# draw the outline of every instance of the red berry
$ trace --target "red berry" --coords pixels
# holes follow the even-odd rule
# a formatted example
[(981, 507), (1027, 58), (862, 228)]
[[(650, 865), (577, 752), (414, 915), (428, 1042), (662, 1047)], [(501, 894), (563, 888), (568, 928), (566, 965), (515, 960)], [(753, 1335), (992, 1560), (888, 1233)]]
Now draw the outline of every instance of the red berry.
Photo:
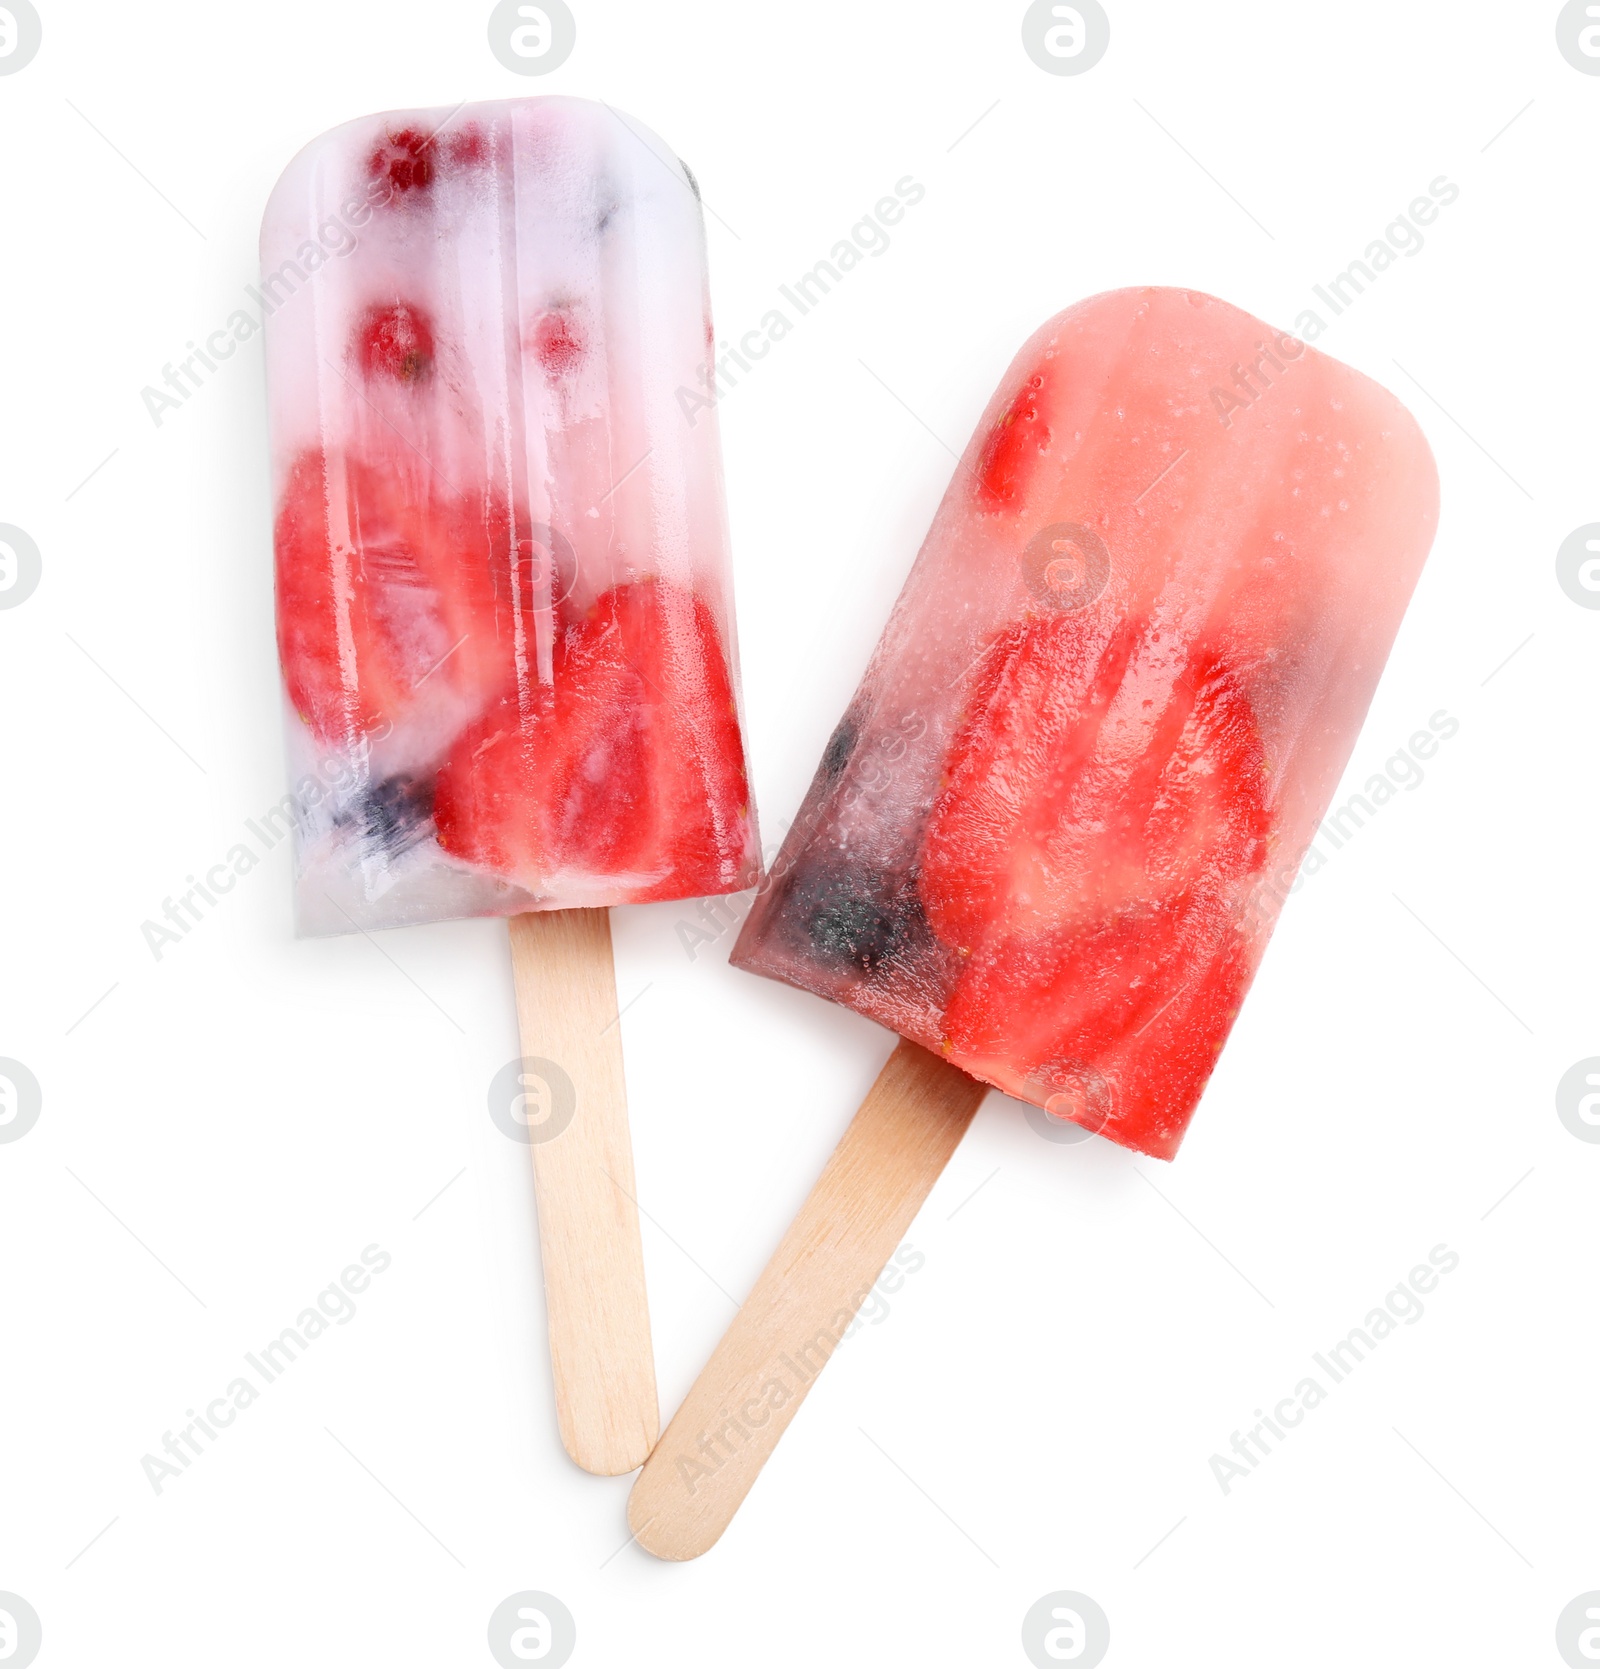
[(416, 383), (426, 377), (432, 367), (434, 354), (434, 336), (427, 315), (418, 307), (402, 301), (386, 306), (374, 306), (367, 309), (357, 324), (355, 335), (356, 357), (366, 376), (385, 376), (406, 384)]
[(566, 309), (544, 313), (533, 327), (532, 340), (534, 352), (547, 373), (553, 377), (563, 377), (575, 368), (585, 352), (584, 337), (572, 313)]
[(370, 155), (368, 165), (369, 174), (373, 179), (387, 178), (396, 192), (403, 193), (414, 189), (425, 190), (431, 185), (435, 172), (436, 150), (434, 137), (411, 127), (387, 134)]
[(488, 159), (490, 152), (490, 140), (484, 130), (475, 123), (468, 123), (449, 135), (445, 142), (445, 150), (449, 161), (455, 165), (465, 167), (477, 165)]

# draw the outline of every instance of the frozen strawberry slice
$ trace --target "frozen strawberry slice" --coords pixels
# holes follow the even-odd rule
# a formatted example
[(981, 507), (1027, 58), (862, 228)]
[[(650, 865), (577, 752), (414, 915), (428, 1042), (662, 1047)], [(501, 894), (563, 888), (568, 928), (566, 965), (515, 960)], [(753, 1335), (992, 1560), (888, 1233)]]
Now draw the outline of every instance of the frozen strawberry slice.
[[(946, 1042), (954, 1058), (987, 1075), (1031, 1074), (1043, 1085), (1075, 1082), (1086, 1071), (1135, 1086), (1146, 1078), (1162, 1101), (1114, 1115), (1180, 1127), (1232, 1023), (1249, 974), (1238, 919), (1241, 883), (1264, 863), (1268, 829), (1265, 764), (1252, 712), (1234, 677), (1216, 657), (1194, 650), (1186, 673), (1165, 686), (1165, 705), (1142, 696), (1136, 666), (1149, 632), (1131, 625), (1100, 641), (1080, 618), (1029, 620), (1002, 635), (982, 664), (921, 848), (919, 885), (928, 922), (965, 959), (945, 1013)], [(1108, 1070), (1129, 1050), (1148, 1057), (1149, 1072)], [(1119, 1126), (1119, 1139), (1145, 1145)]]
[(387, 609), (377, 606), (378, 587), (358, 550), (348, 493), (331, 491), (324, 454), (309, 450), (295, 459), (288, 474), (275, 525), (278, 644), (289, 697), (296, 712), (323, 740), (341, 740), (371, 729), (404, 708), (411, 684), (424, 668), (412, 666), (401, 638), (385, 627), (380, 615), (404, 613), (400, 599), (423, 590), (420, 572), (413, 566), (393, 565), (381, 586), (394, 594)]
[(1191, 892), (1150, 907), (1129, 907), (1107, 921), (1032, 938), (1016, 935), (985, 944), (969, 959), (946, 1010), (947, 1044), (953, 1059), (975, 1073), (1012, 1086), (1061, 1114), (1144, 1152), (1169, 1159), (1234, 1022), (1253, 968), (1235, 912), (1213, 893)]
[(665, 581), (639, 581), (609, 590), (557, 640), (552, 683), (525, 695), (509, 695), (458, 741), (436, 780), (435, 820), (444, 849), (541, 895), (563, 871), (627, 878), (622, 887), (633, 900), (692, 896), (725, 890), (737, 880), (746, 838), (748, 795), (730, 680), (715, 623), (701, 599)]
[(1029, 881), (1041, 858), (1037, 836), (1048, 836), (1061, 820), (1058, 789), (1072, 780), (1095, 733), (1085, 717), (1105, 700), (1096, 685), (1119, 673), (1124, 654), (1106, 654), (1104, 643), (1085, 634), (1081, 620), (1055, 616), (1018, 623), (996, 640), (980, 664), (966, 713), (946, 762), (946, 785), (925, 830), (920, 863), (923, 906), (936, 935), (955, 948), (968, 948), (1017, 900), (1027, 901), (1038, 888)]
[(405, 720), (423, 689), (457, 695), (480, 707), (514, 680), (512, 601), (507, 580), (510, 516), (484, 505), (438, 497), (427, 474), (312, 449), (295, 459), (284, 486), (275, 527), (278, 645), (289, 697), (297, 713), (323, 741), (346, 745), (363, 732)]
[(1049, 450), (1052, 433), (1040, 414), (1046, 397), (1044, 371), (1035, 371), (1024, 383), (988, 436), (978, 462), (979, 493), (987, 508), (1002, 509), (1019, 503), (1040, 457)]
[(924, 909), (937, 935), (964, 950), (994, 931), (1044, 931), (1173, 893), (1206, 875), (1253, 869), (1265, 830), (1263, 761), (1252, 717), (1235, 679), (1196, 649), (1187, 672), (1172, 682), (1151, 680), (1145, 697), (1134, 659), (1149, 648), (1149, 628), (1136, 621), (1104, 633), (1075, 614), (1025, 620), (1000, 636), (984, 658), (946, 764), (945, 784), (924, 831), (919, 865)]

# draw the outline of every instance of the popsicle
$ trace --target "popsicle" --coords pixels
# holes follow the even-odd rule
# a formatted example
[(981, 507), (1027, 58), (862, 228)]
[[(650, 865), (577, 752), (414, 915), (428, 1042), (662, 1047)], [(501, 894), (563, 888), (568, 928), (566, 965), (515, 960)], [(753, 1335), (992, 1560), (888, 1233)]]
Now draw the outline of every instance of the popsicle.
[(295, 911), (301, 934), (342, 933), (480, 915), (509, 917), (524, 1070), (513, 1107), (532, 1145), (559, 1421), (568, 1452), (589, 1470), (617, 1474), (639, 1465), (659, 1431), (627, 1116), (608, 907), (744, 889), (758, 875), (758, 839), (746, 775), (716, 412), (701, 397), (712, 340), (702, 214), (694, 176), (660, 140), (609, 106), (561, 97), (369, 116), (328, 132), (295, 157), (271, 194), (261, 238), (275, 521), (277, 616), (295, 822)]
[(635, 1484), (629, 1517), (642, 1545), (665, 1558), (695, 1557), (719, 1537), (992, 1086), (1144, 1154), (1172, 1159), (1235, 1019), (1295, 873), (1346, 763), (1434, 534), (1439, 491), (1430, 450), (1409, 412), (1375, 382), (1221, 301), (1191, 291), (1141, 288), (1096, 296), (1052, 318), (1024, 345), (981, 418), (874, 655), (733, 950), (734, 963), (852, 1007), (902, 1037), (807, 1203)]

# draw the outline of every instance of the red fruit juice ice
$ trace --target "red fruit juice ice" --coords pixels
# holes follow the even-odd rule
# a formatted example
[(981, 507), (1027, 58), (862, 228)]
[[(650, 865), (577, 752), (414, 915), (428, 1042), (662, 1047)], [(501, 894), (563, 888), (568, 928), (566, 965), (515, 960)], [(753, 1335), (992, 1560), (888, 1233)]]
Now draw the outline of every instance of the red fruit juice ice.
[(1348, 758), (1434, 533), (1439, 495), (1432, 455), (1411, 415), (1378, 384), (1216, 299), (1184, 290), (1140, 289), (1095, 296), (1048, 321), (1017, 355), (967, 449), (876, 651), (734, 951), (735, 963), (842, 1002), (1014, 1095), (1161, 1158), (1174, 1154), (1258, 965), (1285, 893)]

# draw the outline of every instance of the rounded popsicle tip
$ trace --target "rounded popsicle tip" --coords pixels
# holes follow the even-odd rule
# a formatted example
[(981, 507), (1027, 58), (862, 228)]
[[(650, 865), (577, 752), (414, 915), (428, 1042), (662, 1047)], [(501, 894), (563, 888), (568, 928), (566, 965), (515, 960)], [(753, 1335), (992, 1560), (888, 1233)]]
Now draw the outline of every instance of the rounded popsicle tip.
[[(1029, 518), (1071, 465), (1089, 425), (1115, 418), (1129, 463), (1152, 459), (1145, 483), (1154, 488), (1180, 457), (1177, 445), (1161, 452), (1149, 400), (1159, 398), (1167, 428), (1208, 414), (1240, 449), (1271, 444), (1293, 422), (1368, 429), (1389, 456), (1388, 474), (1408, 486), (1416, 536), (1429, 543), (1438, 517), (1437, 467), (1417, 419), (1397, 396), (1380, 382), (1313, 346), (1324, 327), (1313, 313), (1302, 339), (1209, 292), (1186, 287), (1138, 286), (1103, 292), (1076, 302), (1044, 322), (1019, 349), (991, 400), (963, 459), (980, 511)], [(1099, 397), (1104, 386), (1139, 387), (1142, 399), (1109, 403)], [(1133, 503), (1141, 507), (1146, 489), (1135, 485)]]
[(640, 163), (640, 172), (664, 167), (683, 184), (685, 205), (698, 217), (702, 200), (697, 179), (673, 149), (637, 118), (602, 102), (559, 94), (431, 108), (390, 110), (347, 120), (311, 139), (289, 161), (269, 194), (261, 227), (260, 258), (268, 272), (310, 241), (320, 244), (324, 258), (348, 253), (359, 230), (381, 212), (430, 203), (439, 188), (474, 182), (521, 143), (523, 163), (545, 152), (561, 133), (594, 155)]
[(669, 1562), (685, 1562), (701, 1556), (715, 1546), (731, 1521), (731, 1512), (708, 1517), (685, 1514), (662, 1494), (663, 1483), (647, 1461), (644, 1469), (630, 1494), (627, 1509), (628, 1522), (635, 1542), (654, 1557)]
[(604, 1424), (589, 1420), (581, 1428), (564, 1409), (559, 1424), (563, 1447), (571, 1460), (584, 1471), (595, 1476), (623, 1476), (636, 1471), (643, 1466), (659, 1438), (659, 1423), (653, 1407), (645, 1408), (641, 1402), (637, 1428), (630, 1431), (617, 1430), (613, 1411), (608, 1411)]

